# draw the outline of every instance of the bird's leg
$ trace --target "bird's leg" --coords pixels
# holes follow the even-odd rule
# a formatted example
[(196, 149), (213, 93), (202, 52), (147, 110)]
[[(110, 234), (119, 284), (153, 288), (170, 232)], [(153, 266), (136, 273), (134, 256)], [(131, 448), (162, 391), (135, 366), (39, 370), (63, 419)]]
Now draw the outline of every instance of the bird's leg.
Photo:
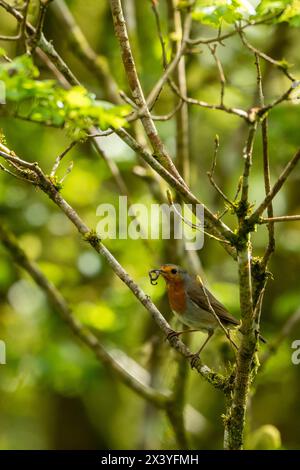
[(207, 344), (213, 335), (214, 334), (214, 330), (209, 330), (208, 333), (208, 335), (206, 339), (200, 348), (195, 354), (191, 354), (189, 357), (191, 358), (191, 368), (194, 368), (195, 366), (196, 361), (199, 359), (200, 354), (203, 350), (204, 348)]
[(170, 338), (178, 337), (183, 334), (186, 333), (196, 332), (200, 330), (192, 329), (188, 329), (190, 330), (185, 330), (177, 332), (175, 331), (170, 331), (167, 336), (166, 339), (167, 340), (172, 339)]

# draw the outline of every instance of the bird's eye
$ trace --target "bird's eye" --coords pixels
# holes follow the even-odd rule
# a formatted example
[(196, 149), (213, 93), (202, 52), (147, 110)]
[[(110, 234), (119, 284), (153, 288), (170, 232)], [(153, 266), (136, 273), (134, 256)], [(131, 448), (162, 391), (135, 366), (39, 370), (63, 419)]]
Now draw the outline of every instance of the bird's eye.
[(171, 272), (172, 274), (176, 274), (177, 273), (177, 269), (173, 268), (172, 270), (171, 268)]

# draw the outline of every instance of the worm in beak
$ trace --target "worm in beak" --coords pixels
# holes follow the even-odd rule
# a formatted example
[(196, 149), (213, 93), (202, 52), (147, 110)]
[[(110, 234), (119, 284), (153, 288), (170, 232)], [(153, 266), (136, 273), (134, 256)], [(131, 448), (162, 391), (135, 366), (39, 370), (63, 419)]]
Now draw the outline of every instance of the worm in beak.
[(158, 269), (153, 269), (155, 270), (151, 270), (149, 271), (150, 283), (153, 285), (157, 285), (157, 282), (156, 282), (159, 277), (161, 273), (162, 272)]

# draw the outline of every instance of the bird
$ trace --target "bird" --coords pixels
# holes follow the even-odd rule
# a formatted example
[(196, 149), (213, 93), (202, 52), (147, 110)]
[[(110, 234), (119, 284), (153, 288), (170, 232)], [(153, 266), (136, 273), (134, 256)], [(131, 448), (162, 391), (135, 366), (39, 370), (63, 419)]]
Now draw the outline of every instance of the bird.
[[(192, 356), (198, 357), (212, 337), (217, 328), (224, 328), (232, 344), (237, 348), (235, 344), (230, 338), (228, 330), (240, 326), (240, 321), (230, 314), (223, 304), (217, 300), (214, 296), (203, 284), (199, 277), (195, 278), (190, 275), (186, 270), (174, 264), (164, 264), (160, 268), (149, 271), (150, 280), (152, 284), (157, 284), (158, 277), (161, 276), (165, 279), (170, 308), (181, 323), (189, 327), (191, 329), (178, 332), (172, 332), (167, 336), (171, 337), (178, 336), (186, 332), (201, 331), (207, 333), (207, 338), (197, 352)], [(264, 338), (260, 337), (260, 339), (265, 342)]]

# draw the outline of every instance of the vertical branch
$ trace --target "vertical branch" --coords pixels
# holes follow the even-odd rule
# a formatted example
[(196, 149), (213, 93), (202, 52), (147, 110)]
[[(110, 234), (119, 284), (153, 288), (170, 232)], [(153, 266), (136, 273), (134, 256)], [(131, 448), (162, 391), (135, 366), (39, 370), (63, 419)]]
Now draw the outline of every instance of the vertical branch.
[(240, 242), (238, 250), (238, 266), (241, 316), (242, 324), (240, 329), (243, 335), (240, 347), (237, 356), (236, 368), (233, 386), (232, 398), (227, 405), (227, 412), (225, 422), (224, 439), (224, 443), (228, 449), (238, 450), (243, 448), (245, 423), (247, 407), (247, 400), (252, 377), (251, 378), (252, 366), (256, 348), (256, 338), (254, 326), (251, 262), (252, 250), (249, 229), (247, 226), (247, 214), (249, 206), (249, 179), (252, 163), (253, 146), (256, 128), (256, 124), (251, 122), (245, 148), (245, 157), (240, 205), (239, 218), (239, 232)]
[[(183, 177), (187, 184), (189, 184), (190, 172), (189, 143), (189, 127), (188, 106), (187, 102), (183, 102), (176, 114), (176, 159), (179, 172)], [(179, 51), (181, 46), (180, 43), (183, 33), (181, 14), (177, 7), (178, 0), (168, 0), (169, 34), (172, 33), (176, 40), (173, 43), (173, 58)], [(185, 57), (182, 55), (180, 59), (176, 70), (174, 76), (175, 81), (181, 96), (187, 96), (186, 69), (186, 64)]]
[(176, 439), (180, 449), (188, 449), (188, 444), (186, 432), (184, 419), (184, 415), (186, 383), (188, 376), (188, 368), (186, 367), (186, 363), (179, 358), (177, 364), (177, 370), (173, 390), (172, 396), (169, 403), (166, 411), (176, 437)]
[[(263, 159), (264, 179), (265, 193), (266, 195), (270, 192), (271, 188), (270, 175), (269, 156), (268, 133), (268, 118), (266, 114), (261, 124), (262, 136)], [(262, 264), (262, 268), (265, 269), (271, 256), (275, 249), (274, 222), (270, 221), (268, 224), (268, 228), (269, 238), (268, 245), (263, 257)], [(255, 53), (255, 62), (257, 70), (257, 76), (258, 92), (260, 104), (261, 108), (265, 105), (264, 98), (262, 83), (262, 77), (260, 65), (259, 56)], [(271, 200), (267, 208), (268, 218), (273, 218), (274, 214), (273, 209), (273, 204)]]
[(224, 441), (228, 449), (233, 449), (237, 450), (243, 448), (245, 422), (247, 406), (247, 399), (251, 382), (251, 374), (253, 361), (256, 348), (256, 337), (254, 331), (254, 323), (252, 299), (251, 264), (251, 245), (249, 239), (244, 249), (239, 252), (238, 260), (239, 270), (240, 303), (242, 322), (241, 330), (243, 334), (241, 344), (237, 356), (236, 372), (233, 387), (232, 399), (227, 408), (227, 415), (225, 421), (225, 426)]
[(249, 181), (249, 178), (252, 164), (252, 160), (253, 146), (255, 134), (257, 126), (256, 122), (248, 125), (250, 125), (248, 137), (245, 148), (244, 153), (244, 159), (245, 159), (243, 175), (242, 185), (241, 202), (242, 207), (246, 210), (248, 205)]
[(96, 53), (89, 43), (64, 0), (57, 0), (51, 4), (50, 8), (58, 21), (64, 25), (67, 39), (70, 44), (72, 52), (91, 70), (100, 83), (104, 90), (104, 94), (106, 98), (114, 103), (120, 104), (122, 101), (118, 93), (118, 87), (113, 77), (106, 58)]
[(124, 67), (135, 104), (142, 112), (141, 121), (152, 147), (156, 157), (160, 163), (178, 179), (183, 183), (183, 181), (178, 172), (166, 150), (164, 145), (159, 136), (153, 121), (139, 80), (130, 44), (122, 7), (120, 0), (110, 0), (110, 4), (113, 18), (115, 33), (119, 43)]

